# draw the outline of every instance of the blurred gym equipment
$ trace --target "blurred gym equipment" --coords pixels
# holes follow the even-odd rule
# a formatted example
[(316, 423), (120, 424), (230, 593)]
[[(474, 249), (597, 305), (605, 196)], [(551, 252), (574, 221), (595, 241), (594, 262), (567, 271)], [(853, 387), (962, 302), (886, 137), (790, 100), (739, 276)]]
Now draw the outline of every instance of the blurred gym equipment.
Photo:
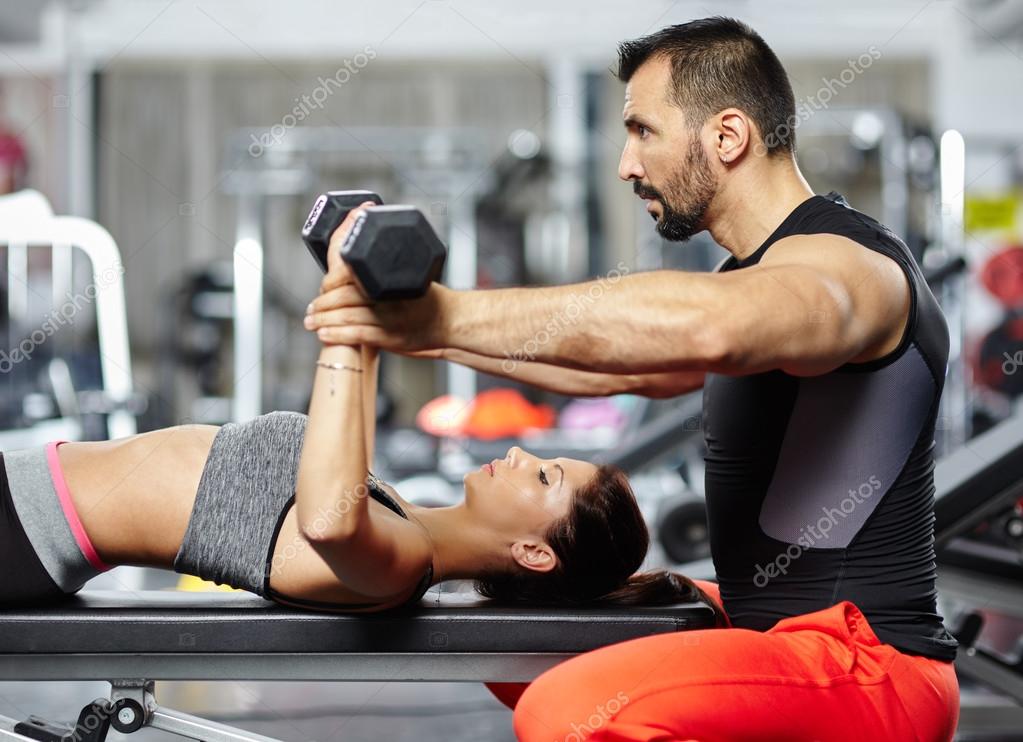
[[(230, 352), (233, 344), (235, 299), (233, 264), (229, 261), (214, 261), (186, 275), (179, 281), (173, 281), (160, 299), (157, 328), (159, 340), (156, 352), (157, 376), (161, 393), (152, 403), (144, 421), (148, 430), (180, 424), (182, 417), (197, 423), (220, 424), (231, 420), (232, 365)], [(271, 283), (263, 287), (263, 323), (282, 327), (304, 313), (304, 305), (291, 294)], [(309, 388), (290, 385), (276, 385), (267, 394), (269, 405), (274, 409), (308, 410)], [(280, 357), (285, 361), (303, 352), (292, 345), (298, 338), (283, 332), (285, 339), (278, 347)], [(390, 400), (381, 397), (378, 401), (378, 419), (386, 418), (391, 409)], [(190, 401), (185, 409), (179, 397)]]
[[(940, 597), (954, 608), (948, 624), (961, 644), (956, 661), (957, 672), (1015, 701), (1015, 706), (963, 703), (958, 730), (962, 733), (1018, 732), (1023, 726), (1023, 605), (1023, 542), (1020, 538), (1020, 514), (1023, 510), (1023, 408), (1014, 416), (969, 441), (965, 446), (938, 462), (935, 472), (935, 536), (938, 570), (937, 585)], [(1008, 647), (998, 647), (997, 636), (1010, 638)]]
[[(263, 216), (268, 198), (305, 198), (323, 180), (337, 180), (338, 174), (366, 172), (359, 180), (390, 179), (397, 186), (410, 182), (429, 181), (435, 185), (429, 214), (444, 221), (443, 241), (448, 247), (444, 283), (452, 288), (474, 287), (477, 273), (475, 198), (489, 184), (489, 154), (479, 132), (457, 128), (373, 127), (363, 128), (303, 127), (294, 129), (277, 146), (257, 159), (247, 152), (258, 130), (240, 129), (230, 137), (225, 152), (222, 188), (238, 200), (234, 271), (234, 388), (231, 399), (232, 419), (241, 422), (263, 413), (263, 251), (264, 247)], [(475, 371), (451, 363), (447, 371), (447, 389), (468, 399), (475, 394)], [(410, 194), (422, 199), (422, 194), (397, 193), (399, 202), (415, 203)]]
[[(55, 415), (25, 413), (27, 419), (38, 421), (29, 427), (0, 432), (0, 449), (33, 446), (60, 436), (73, 440), (82, 438), (84, 433), (103, 439), (132, 435), (136, 430), (135, 416), (145, 408), (145, 399), (133, 391), (120, 253), (109, 233), (94, 222), (74, 217), (54, 216), (44, 198), (33, 191), (0, 198), (0, 244), (6, 245), (5, 295), (6, 299), (5, 331), (12, 370), (24, 363), (27, 368), (37, 353), (48, 360), (42, 373), (53, 404), (49, 405), (34, 395), (24, 396)], [(60, 351), (69, 349), (58, 327), (74, 318), (80, 305), (95, 302), (96, 357), (100, 372), (99, 390), (75, 388), (67, 363), (60, 358)], [(49, 250), (51, 257), (49, 272), (50, 294), (45, 298), (30, 288), (29, 251)], [(73, 255), (76, 250), (89, 261), (90, 282), (79, 294), (74, 293)], [(28, 306), (46, 298), (51, 312), (40, 325)], [(100, 415), (101, 429), (96, 429), (95, 415)], [(22, 349), (23, 359), (14, 357), (17, 349)], [(88, 325), (88, 319), (83, 315), (81, 324)]]

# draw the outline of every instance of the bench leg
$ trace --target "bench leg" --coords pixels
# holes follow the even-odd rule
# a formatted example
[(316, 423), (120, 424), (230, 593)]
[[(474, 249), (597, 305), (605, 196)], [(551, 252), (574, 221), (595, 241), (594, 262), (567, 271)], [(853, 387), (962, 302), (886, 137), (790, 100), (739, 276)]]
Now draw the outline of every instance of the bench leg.
[(52, 723), (33, 715), (23, 723), (0, 715), (0, 742), (104, 742), (110, 726), (125, 735), (146, 727), (158, 729), (190, 739), (205, 742), (281, 742), (275, 739), (259, 735), (182, 712), (159, 706), (154, 695), (154, 682), (148, 679), (111, 681), (111, 698), (97, 700), (82, 709), (75, 724)]
[(19, 722), (15, 719), (0, 715), (0, 741), (5, 742), (35, 742), (32, 738), (26, 737), (14, 731), (15, 727)]

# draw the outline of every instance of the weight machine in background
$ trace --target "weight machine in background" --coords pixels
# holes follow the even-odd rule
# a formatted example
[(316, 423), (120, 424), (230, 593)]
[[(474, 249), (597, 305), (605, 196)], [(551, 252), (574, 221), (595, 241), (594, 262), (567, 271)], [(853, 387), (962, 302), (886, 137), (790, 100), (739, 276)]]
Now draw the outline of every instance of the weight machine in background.
[[(358, 187), (380, 192), (387, 203), (409, 203), (419, 206), (428, 217), (441, 223), (448, 250), (444, 281), (451, 288), (470, 288), (476, 285), (476, 198), (489, 179), (489, 158), (480, 133), (470, 130), (366, 127), (345, 129), (304, 127), (289, 132), (281, 141), (255, 159), (248, 151), (259, 131), (240, 130), (229, 138), (225, 153), (225, 173), (221, 188), (237, 197), (237, 225), (234, 258), (234, 383), (231, 420), (244, 421), (264, 412), (263, 352), (264, 214), (273, 197), (300, 198), (304, 214), (319, 191)], [(475, 392), (474, 373), (469, 369), (450, 364), (447, 373), (447, 389), (469, 399)], [(281, 248), (294, 251), (296, 260), (308, 260), (299, 238), (297, 222), (294, 243)], [(430, 194), (423, 193), (419, 183), (430, 184)]]

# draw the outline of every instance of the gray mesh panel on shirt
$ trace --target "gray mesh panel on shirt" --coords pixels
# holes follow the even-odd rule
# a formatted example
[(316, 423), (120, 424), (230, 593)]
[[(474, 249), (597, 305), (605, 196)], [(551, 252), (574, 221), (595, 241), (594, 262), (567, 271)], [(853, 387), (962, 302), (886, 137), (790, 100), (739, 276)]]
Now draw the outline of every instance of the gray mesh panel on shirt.
[[(777, 466), (761, 508), (759, 523), (765, 534), (780, 541), (810, 548), (830, 549), (847, 548), (898, 477), (925, 423), (935, 392), (934, 380), (915, 343), (897, 361), (873, 373), (836, 373), (802, 379), (778, 457)], [(903, 425), (890, 425), (892, 418), (914, 422)]]

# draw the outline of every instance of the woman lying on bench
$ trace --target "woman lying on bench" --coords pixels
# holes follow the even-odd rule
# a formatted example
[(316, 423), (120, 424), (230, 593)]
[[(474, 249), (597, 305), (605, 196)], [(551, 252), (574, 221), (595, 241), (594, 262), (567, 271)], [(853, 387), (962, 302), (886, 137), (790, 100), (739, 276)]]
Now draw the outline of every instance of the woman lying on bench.
[(317, 361), (309, 414), (272, 412), (240, 424), (176, 426), (106, 442), (56, 442), (0, 455), (0, 594), (0, 604), (58, 599), (79, 590), (88, 579), (115, 565), (137, 565), (170, 569), (252, 592), (281, 603), (307, 608), (348, 612), (384, 610), (419, 601), (429, 586), (445, 579), (473, 579), (480, 594), (505, 602), (550, 605), (597, 603), (625, 605), (704, 601), (717, 613), (719, 625), (728, 625), (718, 606), (687, 577), (662, 571), (634, 575), (647, 553), (649, 534), (625, 475), (620, 469), (567, 458), (541, 459), (513, 446), (505, 456), (464, 475), (465, 500), (451, 507), (430, 508), (413, 505), (367, 471), (373, 456), (376, 353), (350, 346), (325, 345)]

